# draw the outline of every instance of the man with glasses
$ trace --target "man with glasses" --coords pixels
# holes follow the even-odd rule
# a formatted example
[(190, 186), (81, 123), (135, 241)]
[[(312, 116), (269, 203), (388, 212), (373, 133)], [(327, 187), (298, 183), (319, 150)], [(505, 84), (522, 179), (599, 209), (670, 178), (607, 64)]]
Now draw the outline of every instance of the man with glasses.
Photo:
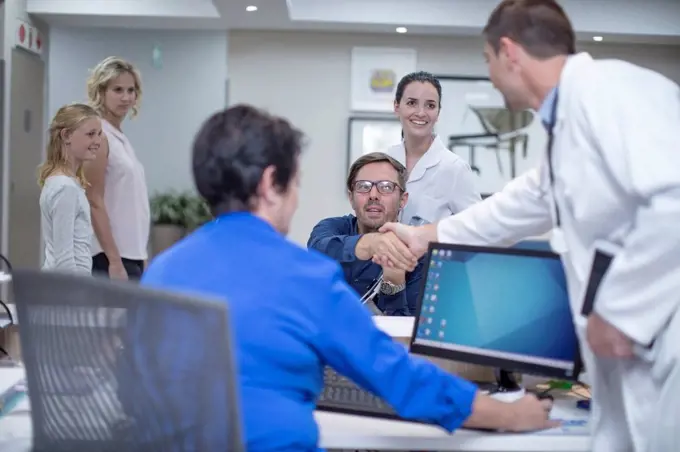
[[(314, 227), (307, 244), (310, 249), (315, 249), (338, 261), (342, 266), (346, 280), (368, 303), (372, 302), (384, 315), (411, 315), (415, 310), (422, 267), (406, 245), (392, 233), (382, 234), (377, 231), (386, 223), (397, 221), (401, 210), (407, 203), (408, 195), (404, 190), (406, 183), (406, 169), (402, 164), (386, 154), (377, 152), (364, 155), (355, 161), (350, 169), (347, 181), (348, 198), (355, 214), (324, 219)], [(372, 263), (372, 257), (377, 254), (387, 255), (407, 271)]]

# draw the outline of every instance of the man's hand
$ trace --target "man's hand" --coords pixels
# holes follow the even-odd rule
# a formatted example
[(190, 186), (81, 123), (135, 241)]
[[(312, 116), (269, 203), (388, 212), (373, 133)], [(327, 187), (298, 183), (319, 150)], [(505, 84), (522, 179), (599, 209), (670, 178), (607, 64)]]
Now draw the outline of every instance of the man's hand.
[(406, 271), (390, 267), (385, 266), (382, 267), (383, 273), (383, 280), (391, 283), (396, 285), (400, 285), (405, 283), (406, 279)]
[(552, 407), (552, 401), (548, 400), (540, 400), (532, 394), (529, 394), (511, 404), (512, 410), (514, 414), (507, 430), (514, 432), (527, 432), (552, 428), (559, 426), (561, 422), (549, 419), (549, 414)]
[[(393, 233), (404, 243), (416, 258), (422, 257), (427, 251), (429, 242), (436, 240), (436, 225), (417, 226), (410, 226), (399, 223), (387, 223), (380, 228), (380, 233)], [(394, 264), (381, 256), (373, 257), (375, 262), (385, 267), (394, 266)]]
[(417, 258), (409, 249), (394, 233), (389, 232), (387, 233), (377, 233), (365, 234), (358, 242), (356, 248), (356, 254), (359, 259), (366, 260), (372, 259), (387, 262), (396, 270), (407, 271), (413, 271), (417, 264)]
[(615, 327), (605, 320), (598, 314), (594, 312), (588, 317), (587, 328), (587, 340), (591, 349), (596, 356), (606, 358), (631, 358), (633, 355), (633, 343), (631, 339), (626, 336)]
[(510, 403), (499, 401), (478, 392), (474, 400), (472, 412), (465, 422), (465, 426), (471, 428), (480, 428), (497, 430), (509, 432), (521, 432), (534, 431), (557, 427), (560, 423), (549, 418), (550, 411), (552, 407), (552, 400), (539, 400), (534, 394), (529, 394), (514, 402)]

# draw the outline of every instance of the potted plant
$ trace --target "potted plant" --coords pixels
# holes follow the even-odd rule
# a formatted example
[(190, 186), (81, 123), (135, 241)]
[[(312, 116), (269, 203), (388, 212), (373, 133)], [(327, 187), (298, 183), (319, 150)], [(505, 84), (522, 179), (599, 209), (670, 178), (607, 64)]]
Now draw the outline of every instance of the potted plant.
[(180, 193), (172, 191), (154, 195), (150, 201), (152, 228), (150, 240), (150, 255), (154, 256), (171, 246), (185, 236), (187, 232), (191, 231), (212, 219), (208, 206), (200, 196), (187, 192)]
[(150, 241), (150, 251), (152, 256), (156, 255), (181, 239), (185, 233), (185, 229), (183, 219), (183, 214), (184, 206), (180, 195), (173, 192), (155, 194), (150, 201), (150, 206), (152, 222), (152, 227)]
[(185, 194), (183, 200), (185, 206), (184, 213), (184, 226), (187, 233), (188, 233), (208, 222), (212, 220), (213, 216), (207, 204), (203, 198), (197, 195), (191, 194)]

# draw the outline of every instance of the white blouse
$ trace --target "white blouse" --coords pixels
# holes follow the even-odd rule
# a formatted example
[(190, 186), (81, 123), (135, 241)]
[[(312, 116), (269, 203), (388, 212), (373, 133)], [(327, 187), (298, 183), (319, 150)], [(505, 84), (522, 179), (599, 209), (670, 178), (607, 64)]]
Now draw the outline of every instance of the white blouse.
[[(133, 260), (147, 260), (147, 249), (151, 223), (149, 200), (144, 169), (137, 157), (133, 147), (125, 135), (106, 120), (102, 119), (103, 130), (106, 135), (108, 142), (109, 153), (105, 179), (104, 203), (108, 214), (113, 237), (121, 257)], [(103, 251), (95, 235), (92, 244), (92, 254), (96, 255)]]
[[(408, 203), (401, 212), (400, 222), (415, 224), (419, 217), (421, 223), (434, 223), (445, 217), (458, 213), (481, 200), (481, 196), (476, 188), (475, 175), (466, 161), (445, 147), (439, 136), (435, 136), (432, 145), (416, 164), (409, 175), (406, 189), (409, 194)], [(403, 142), (388, 149), (387, 154), (406, 166), (406, 152)]]

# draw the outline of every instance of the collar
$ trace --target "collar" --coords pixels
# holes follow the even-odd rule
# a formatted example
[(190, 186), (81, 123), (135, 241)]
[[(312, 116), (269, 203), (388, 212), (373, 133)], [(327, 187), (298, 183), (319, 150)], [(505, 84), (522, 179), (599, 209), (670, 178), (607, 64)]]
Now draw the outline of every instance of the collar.
[(270, 223), (258, 216), (250, 212), (231, 212), (218, 215), (212, 223), (213, 227), (217, 228), (230, 227), (242, 227), (246, 230), (251, 231), (251, 230), (272, 232), (281, 236), (281, 233), (274, 228)]
[(359, 235), (358, 226), (358, 220), (356, 216), (352, 214), (349, 214), (348, 217), (350, 224), (350, 235)]
[[(424, 175), (427, 169), (437, 165), (441, 161), (443, 154), (450, 152), (446, 147), (438, 134), (435, 134), (433, 141), (430, 147), (422, 157), (421, 157), (412, 170), (407, 182), (412, 182), (421, 179)], [(406, 151), (404, 142), (402, 142), (402, 151), (403, 159), (402, 164), (405, 164), (405, 155)]]
[[(565, 99), (568, 99), (574, 83), (577, 78), (576, 75), (586, 70), (594, 61), (590, 54), (586, 52), (581, 52), (569, 56), (560, 76), (559, 84), (555, 89), (555, 96), (560, 95)], [(539, 110), (540, 118), (546, 127), (546, 117), (549, 126), (555, 124), (549, 124), (550, 120), (552, 104), (549, 104), (550, 108), (544, 109), (546, 102), (550, 97), (550, 92)], [(565, 109), (559, 105), (556, 114), (556, 121), (564, 120)], [(547, 111), (547, 116), (542, 115), (544, 111)]]
[(551, 89), (551, 90), (544, 99), (538, 111), (539, 116), (545, 128), (548, 129), (554, 124), (551, 124), (553, 120), (552, 115), (555, 102), (557, 98), (558, 87), (557, 86)]
[(100, 118), (102, 123), (103, 129), (108, 132), (110, 133), (120, 140), (123, 141), (126, 139), (125, 134), (110, 123), (110, 122), (103, 118)]

